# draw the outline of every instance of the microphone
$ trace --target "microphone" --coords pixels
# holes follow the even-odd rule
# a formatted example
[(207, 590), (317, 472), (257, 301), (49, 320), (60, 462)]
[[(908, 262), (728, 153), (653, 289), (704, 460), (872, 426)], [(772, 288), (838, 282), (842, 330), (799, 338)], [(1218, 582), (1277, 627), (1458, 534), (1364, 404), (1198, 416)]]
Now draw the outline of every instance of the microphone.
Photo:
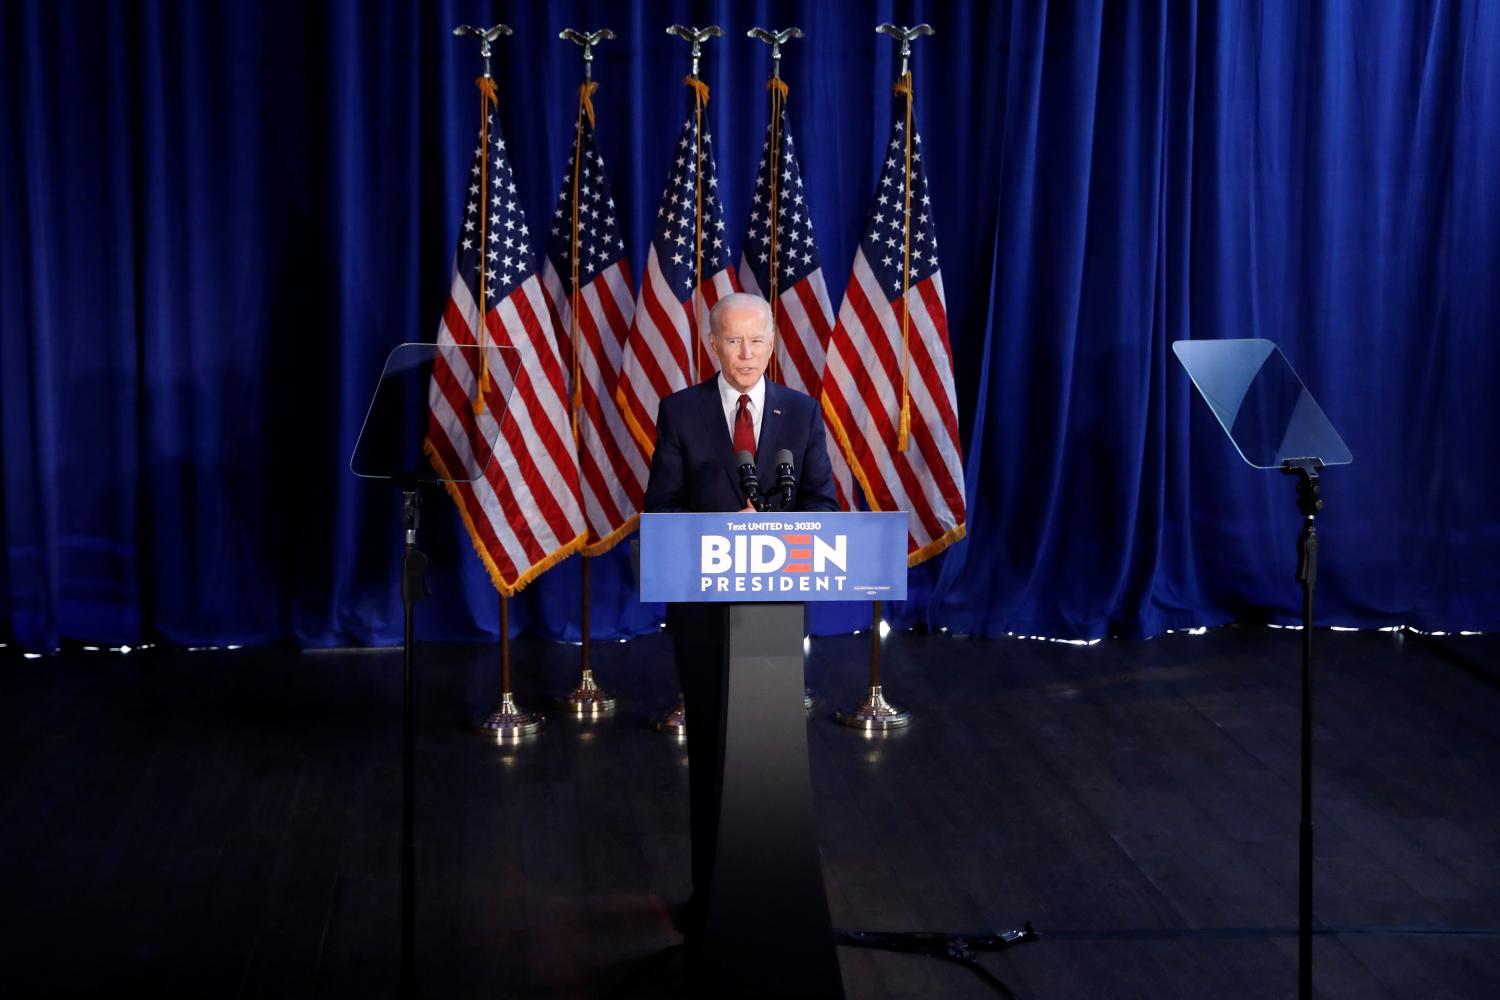
[(747, 499), (748, 503), (758, 511), (764, 511), (766, 507), (766, 500), (760, 496), (760, 486), (753, 456), (749, 451), (741, 450), (736, 453), (737, 460), (740, 464), (738, 470), (741, 488)]
[(791, 508), (796, 487), (792, 453), (786, 449), (780, 449), (775, 456), (777, 479), (777, 488), (780, 492), (783, 511)]

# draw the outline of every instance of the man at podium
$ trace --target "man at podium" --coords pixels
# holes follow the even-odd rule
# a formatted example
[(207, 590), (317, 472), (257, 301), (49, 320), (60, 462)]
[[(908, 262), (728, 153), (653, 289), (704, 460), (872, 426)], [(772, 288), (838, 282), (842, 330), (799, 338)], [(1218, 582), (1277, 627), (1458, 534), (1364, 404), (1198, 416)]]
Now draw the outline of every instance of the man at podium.
[(792, 503), (775, 509), (803, 511), (837, 511), (820, 404), (807, 395), (764, 378), (774, 347), (771, 309), (765, 299), (749, 293), (734, 293), (718, 301), (710, 313), (710, 346), (721, 368), (717, 376), (665, 398), (659, 407), (655, 450), (644, 500), (646, 512), (712, 512), (752, 510), (744, 493), (738, 452), (754, 455), (757, 480), (770, 488), (777, 480), (776, 455), (783, 450), (791, 454), (796, 482)]
[[(710, 314), (710, 345), (720, 367), (719, 375), (663, 399), (658, 410), (656, 444), (643, 506), (646, 513), (754, 511), (745, 489), (748, 470), (737, 455), (747, 451), (753, 459), (754, 477), (772, 493), (778, 481), (778, 465), (790, 454), (794, 479), (789, 505), (777, 494), (773, 510), (832, 511), (838, 510), (820, 405), (806, 394), (769, 381), (764, 375), (775, 346), (771, 309), (763, 297), (737, 292), (717, 301)], [(695, 604), (668, 604), (667, 617), (686, 714), (689, 763), (693, 898), (684, 914), (690, 940), (702, 915), (713, 859), (720, 794), (728, 660), (722, 618)]]

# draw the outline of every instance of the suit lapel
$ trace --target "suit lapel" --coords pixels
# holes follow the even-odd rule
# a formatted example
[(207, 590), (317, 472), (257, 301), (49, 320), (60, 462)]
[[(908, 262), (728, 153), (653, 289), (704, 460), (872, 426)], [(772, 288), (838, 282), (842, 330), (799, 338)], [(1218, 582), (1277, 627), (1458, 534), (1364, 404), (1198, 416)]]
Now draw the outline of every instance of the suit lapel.
[(757, 471), (764, 492), (774, 492), (776, 470), (774, 459), (777, 450), (781, 449), (785, 406), (782, 397), (782, 387), (767, 380), (761, 426), (757, 446)]

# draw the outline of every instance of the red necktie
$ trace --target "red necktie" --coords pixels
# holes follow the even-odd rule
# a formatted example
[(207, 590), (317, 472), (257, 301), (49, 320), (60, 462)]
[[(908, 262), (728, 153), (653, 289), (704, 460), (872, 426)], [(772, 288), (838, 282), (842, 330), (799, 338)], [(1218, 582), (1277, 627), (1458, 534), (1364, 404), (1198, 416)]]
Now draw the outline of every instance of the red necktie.
[(753, 423), (749, 408), (750, 398), (746, 393), (739, 396), (739, 405), (735, 421), (734, 438), (734, 445), (736, 452), (744, 451), (749, 453), (753, 456), (756, 452), (756, 441)]

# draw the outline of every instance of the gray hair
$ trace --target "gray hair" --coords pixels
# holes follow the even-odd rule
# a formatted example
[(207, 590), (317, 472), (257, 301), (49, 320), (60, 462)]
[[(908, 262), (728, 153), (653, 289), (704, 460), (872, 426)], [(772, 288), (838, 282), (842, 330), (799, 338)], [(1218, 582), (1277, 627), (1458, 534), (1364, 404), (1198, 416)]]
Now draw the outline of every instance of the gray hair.
[(745, 292), (736, 292), (719, 299), (710, 311), (710, 328), (713, 335), (718, 336), (724, 317), (732, 313), (753, 311), (762, 317), (767, 333), (772, 333), (772, 312), (769, 304), (762, 296)]

